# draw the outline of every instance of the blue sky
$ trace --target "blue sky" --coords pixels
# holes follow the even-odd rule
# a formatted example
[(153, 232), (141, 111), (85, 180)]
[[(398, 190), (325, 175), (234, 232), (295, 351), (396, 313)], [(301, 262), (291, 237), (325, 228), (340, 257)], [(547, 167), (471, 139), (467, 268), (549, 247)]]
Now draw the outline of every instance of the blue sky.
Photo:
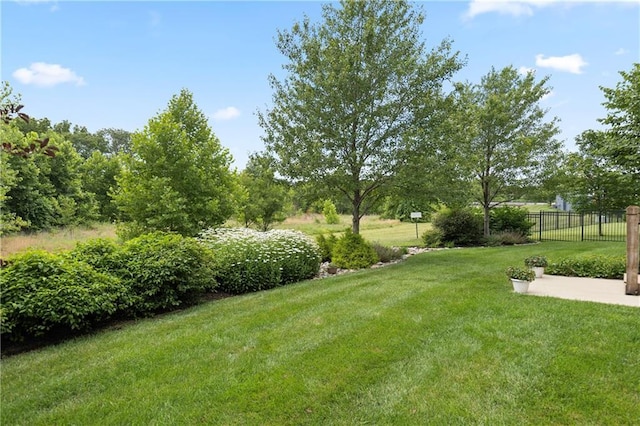
[[(54, 124), (66, 119), (91, 131), (112, 127), (132, 131), (141, 130), (150, 119), (166, 107), (169, 100), (183, 88), (190, 89), (198, 106), (208, 117), (212, 129), (234, 157), (234, 166), (242, 170), (250, 153), (262, 150), (261, 129), (257, 124), (256, 111), (268, 108), (273, 93), (266, 80), (270, 73), (283, 78), (282, 66), (285, 60), (276, 48), (274, 40), (278, 29), (288, 29), (306, 14), (314, 23), (321, 19), (321, 2), (305, 1), (163, 1), (93, 1), (1, 0), (1, 78), (10, 82), (15, 92), (21, 94), (25, 112), (36, 118), (48, 117)], [(422, 30), (428, 48), (433, 47), (446, 37), (453, 39), (453, 48), (468, 57), (468, 63), (453, 79), (477, 83), (493, 66), (497, 69), (510, 65), (523, 70), (534, 69), (538, 76), (549, 76), (553, 92), (542, 102), (551, 115), (560, 118), (561, 138), (568, 150), (575, 150), (574, 138), (584, 130), (600, 128), (597, 118), (604, 118), (603, 96), (599, 86), (614, 87), (620, 80), (619, 71), (630, 70), (634, 62), (640, 62), (640, 1), (588, 2), (541, 0), (487, 2), (488, 1), (424, 1), (415, 3), (427, 14)]]

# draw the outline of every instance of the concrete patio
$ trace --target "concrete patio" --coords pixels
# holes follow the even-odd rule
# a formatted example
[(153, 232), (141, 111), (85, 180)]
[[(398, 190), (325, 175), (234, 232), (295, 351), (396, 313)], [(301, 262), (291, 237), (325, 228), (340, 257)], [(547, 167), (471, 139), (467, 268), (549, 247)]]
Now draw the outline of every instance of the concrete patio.
[(625, 284), (623, 280), (601, 279), (573, 277), (550, 275), (545, 274), (541, 278), (537, 278), (530, 284), (528, 294), (536, 296), (544, 296), (575, 300), (630, 306), (640, 308), (640, 296), (625, 295)]

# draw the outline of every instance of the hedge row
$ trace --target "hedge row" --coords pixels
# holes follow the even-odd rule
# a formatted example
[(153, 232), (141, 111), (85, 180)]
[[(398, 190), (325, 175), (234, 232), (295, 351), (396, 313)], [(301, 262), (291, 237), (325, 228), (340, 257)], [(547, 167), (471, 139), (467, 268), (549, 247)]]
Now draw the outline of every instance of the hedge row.
[[(202, 293), (219, 290), (235, 293), (260, 290), (309, 278), (317, 274), (319, 267), (319, 253), (314, 242), (301, 235), (281, 231), (265, 234), (245, 244), (240, 251), (236, 240), (219, 241), (215, 245), (212, 238), (197, 239), (159, 232), (144, 235), (120, 245), (106, 239), (97, 239), (77, 245), (74, 250), (58, 254), (35, 250), (11, 256), (0, 271), (0, 332), (3, 338), (16, 341), (29, 337), (39, 337), (49, 333), (86, 332), (100, 323), (115, 318), (128, 318), (150, 315), (195, 302)], [(237, 231), (219, 231), (231, 234)], [(244, 257), (236, 256), (241, 251)]]

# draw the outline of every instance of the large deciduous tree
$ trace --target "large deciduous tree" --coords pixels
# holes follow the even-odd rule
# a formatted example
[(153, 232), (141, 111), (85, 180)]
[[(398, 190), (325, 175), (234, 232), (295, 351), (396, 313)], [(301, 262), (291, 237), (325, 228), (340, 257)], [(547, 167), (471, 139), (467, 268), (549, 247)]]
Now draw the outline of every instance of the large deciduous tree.
[(459, 105), (464, 106), (460, 111), (465, 124), (460, 133), (460, 147), (465, 151), (464, 155), (479, 189), (478, 200), (484, 211), (484, 235), (488, 236), (490, 232), (490, 209), (500, 202), (518, 198), (526, 188), (539, 185), (550, 169), (556, 166), (561, 154), (561, 142), (556, 139), (558, 132), (557, 119), (546, 120), (546, 110), (539, 105), (544, 96), (549, 94), (551, 89), (547, 87), (548, 76), (537, 82), (533, 71), (523, 75), (510, 66), (499, 70), (492, 69), (487, 75), (483, 76), (479, 84), (459, 84)]
[(610, 210), (622, 210), (639, 197), (638, 188), (633, 190), (631, 175), (627, 173), (623, 173), (618, 166), (605, 157), (600, 155), (599, 148), (608, 143), (604, 140), (610, 136), (607, 132), (589, 130), (584, 132), (575, 139), (580, 152), (569, 154), (564, 168), (567, 175), (565, 195), (577, 210), (601, 213)]
[(268, 152), (277, 158), (277, 170), (294, 183), (305, 182), (343, 194), (351, 205), (353, 231), (358, 234), (360, 219), (392, 185), (395, 177), (410, 162), (418, 141), (423, 143), (427, 140), (419, 138), (417, 127), (428, 126), (435, 99), (442, 97), (442, 83), (462, 66), (458, 53), (451, 53), (451, 41), (445, 40), (428, 52), (419, 32), (424, 18), (422, 12), (413, 10), (408, 2), (379, 0), (365, 1), (343, 0), (337, 8), (331, 4), (323, 5), (323, 22), (313, 25), (308, 18), (294, 24), (290, 31), (278, 31), (277, 47), (288, 60), (284, 67), (288, 74), (282, 81), (271, 75), (269, 81), (274, 92), (272, 109), (258, 113), (259, 123), (265, 131), (264, 141)]
[(608, 111), (607, 116), (599, 121), (608, 126), (607, 132), (609, 137), (605, 139), (599, 149), (600, 154), (607, 158), (620, 167), (622, 172), (633, 175), (636, 183), (640, 182), (640, 63), (635, 63), (630, 71), (621, 71), (622, 80), (613, 88), (600, 87), (606, 98), (604, 105)]
[(119, 190), (114, 196), (117, 206), (129, 223), (125, 228), (127, 236), (154, 230), (174, 231), (186, 235), (195, 235), (204, 228), (221, 224), (230, 217), (234, 210), (234, 195), (237, 187), (234, 173), (230, 170), (231, 156), (227, 149), (223, 148), (209, 126), (205, 116), (194, 103), (192, 93), (185, 89), (171, 99), (166, 109), (150, 120), (143, 130), (133, 134), (131, 154), (125, 157), (123, 171), (118, 178)]

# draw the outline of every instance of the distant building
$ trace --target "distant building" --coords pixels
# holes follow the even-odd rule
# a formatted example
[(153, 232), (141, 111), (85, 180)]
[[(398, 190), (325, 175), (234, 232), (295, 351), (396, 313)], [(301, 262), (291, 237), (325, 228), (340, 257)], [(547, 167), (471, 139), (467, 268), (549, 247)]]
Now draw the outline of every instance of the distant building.
[(555, 206), (556, 209), (564, 211), (572, 211), (572, 207), (570, 203), (562, 198), (560, 195), (556, 195)]

